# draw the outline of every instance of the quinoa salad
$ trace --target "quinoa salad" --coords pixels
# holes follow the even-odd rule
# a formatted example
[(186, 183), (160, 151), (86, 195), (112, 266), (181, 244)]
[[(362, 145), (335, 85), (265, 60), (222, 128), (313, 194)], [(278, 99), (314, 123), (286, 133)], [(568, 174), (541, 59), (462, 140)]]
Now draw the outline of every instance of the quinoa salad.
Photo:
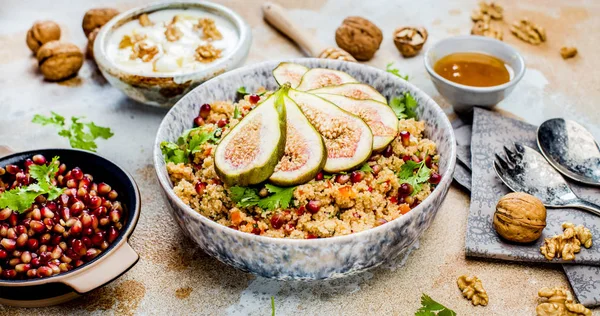
[[(415, 109), (418, 105), (408, 92), (388, 101), (371, 87), (357, 83), (347, 74), (325, 69), (299, 69), (300, 65), (282, 63), (273, 73), (282, 87), (276, 91), (258, 90), (251, 94), (240, 88), (237, 102), (221, 101), (201, 105), (198, 117), (194, 119), (194, 128), (186, 131), (176, 142), (162, 142), (161, 146), (174, 193), (195, 211), (218, 223), (243, 232), (278, 238), (312, 239), (346, 235), (383, 225), (406, 214), (428, 197), (442, 178), (438, 171), (438, 156), (435, 142), (424, 137), (425, 122), (418, 120)], [(327, 102), (311, 108), (313, 102)], [(272, 131), (280, 126), (281, 135)], [(286, 71), (278, 71), (283, 65)]]

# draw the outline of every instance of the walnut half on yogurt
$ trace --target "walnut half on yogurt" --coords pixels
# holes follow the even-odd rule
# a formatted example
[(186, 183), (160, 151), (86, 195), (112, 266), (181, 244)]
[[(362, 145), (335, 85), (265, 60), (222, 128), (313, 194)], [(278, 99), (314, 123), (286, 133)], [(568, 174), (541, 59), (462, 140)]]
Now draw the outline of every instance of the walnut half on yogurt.
[(107, 46), (107, 57), (124, 70), (139, 73), (175, 73), (180, 74), (200, 70), (228, 55), (233, 49), (239, 40), (239, 36), (231, 23), (222, 17), (199, 10), (187, 9), (167, 9), (143, 15), (122, 25), (111, 34)]

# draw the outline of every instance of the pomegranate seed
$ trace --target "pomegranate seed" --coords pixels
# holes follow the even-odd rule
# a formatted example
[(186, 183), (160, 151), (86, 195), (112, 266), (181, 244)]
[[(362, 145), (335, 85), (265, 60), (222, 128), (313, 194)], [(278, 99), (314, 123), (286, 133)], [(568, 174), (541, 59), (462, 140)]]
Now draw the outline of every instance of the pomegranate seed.
[(415, 200), (412, 196), (408, 196), (404, 198), (404, 202), (410, 205), (414, 204)]
[(82, 180), (84, 175), (81, 169), (77, 167), (76, 167), (71, 170), (71, 175), (73, 179), (78, 180)]
[(99, 222), (100, 226), (105, 226), (109, 224), (110, 224), (110, 219), (107, 217), (103, 217), (101, 218), (100, 218)]
[(321, 202), (316, 200), (311, 200), (306, 204), (306, 208), (310, 213), (315, 214), (318, 212), (321, 206)]
[(91, 240), (92, 243), (97, 246), (100, 246), (104, 240), (104, 233), (101, 231), (92, 235)]
[(98, 188), (97, 190), (99, 195), (105, 195), (109, 193), (112, 189), (111, 186), (103, 182), (99, 184), (98, 183)]
[(9, 217), (8, 220), (9, 225), (14, 227), (15, 226), (16, 226), (18, 221), (18, 217), (16, 213), (13, 212)]
[(118, 194), (115, 190), (111, 190), (108, 194), (108, 198), (112, 201), (116, 200), (118, 196)]
[(32, 157), (32, 161), (36, 164), (38, 165), (42, 165), (46, 163), (46, 159), (43, 155), (37, 154)]
[(373, 190), (373, 188), (369, 186), (367, 189), (368, 192), (372, 192)]
[(39, 211), (41, 212), (41, 216), (45, 218), (53, 218), (55, 215), (49, 207), (44, 207)]
[(249, 96), (249, 102), (253, 104), (257, 104), (260, 100), (260, 96), (254, 94)]
[(344, 184), (348, 182), (350, 180), (350, 176), (346, 174), (339, 174), (336, 178), (336, 182), (340, 184)]
[(261, 234), (261, 230), (257, 227), (254, 227), (252, 231), (251, 232), (252, 234), (259, 235)]
[(413, 191), (413, 189), (411, 185), (407, 183), (402, 183), (399, 188), (398, 190), (398, 194), (401, 196), (406, 196), (410, 195)]
[(18, 247), (20, 248), (25, 246), (26, 245), (29, 238), (29, 236), (25, 233), (21, 233), (23, 234), (20, 234), (16, 241), (16, 247)]
[(71, 234), (76, 235), (80, 234), (81, 233), (83, 228), (82, 225), (81, 221), (77, 220), (73, 225), (69, 231)]
[(85, 213), (80, 217), (80, 218), (82, 225), (83, 228), (87, 228), (91, 226), (92, 222), (91, 216), (89, 214)]
[(63, 241), (59, 243), (59, 247), (64, 251), (68, 249), (67, 243)]
[(87, 250), (86, 246), (85, 246), (81, 240), (74, 240), (72, 246), (73, 251), (78, 255), (80, 256), (84, 256), (86, 254)]
[(351, 179), (352, 183), (357, 183), (361, 181), (364, 177), (364, 172), (360, 171), (356, 170), (358, 171), (353, 171), (351, 174)]
[(58, 172), (57, 173), (62, 175), (66, 170), (66, 166), (65, 164), (61, 164), (58, 169)]
[(73, 214), (80, 214), (83, 209), (85, 209), (85, 205), (83, 202), (79, 201), (76, 202), (72, 204), (71, 205), (70, 209)]
[(101, 250), (105, 250), (109, 248), (108, 247), (111, 245), (106, 241), (103, 241), (100, 246), (99, 246)]
[(316, 175), (315, 180), (320, 181), (324, 179), (324, 175), (323, 172), (320, 172)]
[(378, 219), (377, 219), (375, 223), (375, 227), (380, 226), (387, 223), (388, 221), (386, 219), (382, 218)]
[(38, 249), (39, 245), (39, 243), (37, 239), (29, 239), (27, 242), (27, 246), (29, 250), (34, 251), (36, 251)]
[(425, 165), (429, 168), (433, 167), (432, 166), (432, 160), (431, 156), (427, 155), (429, 156), (425, 157)]
[(87, 236), (89, 236), (93, 234), (93, 230), (90, 226), (89, 228), (84, 228), (82, 232), (82, 235)]
[(89, 178), (85, 177), (84, 178), (80, 180), (78, 184), (78, 188), (84, 188), (89, 189), (91, 182)]
[(319, 238), (315, 235), (310, 233), (308, 233), (306, 237), (306, 239), (314, 239)]
[(421, 162), (421, 159), (419, 157), (413, 156), (412, 159), (414, 162), (419, 163)]
[(116, 223), (120, 221), (120, 213), (116, 210), (112, 210), (109, 215), (110, 218), (112, 222)]
[(9, 228), (7, 232), (7, 236), (5, 236), (9, 239), (17, 240), (15, 239), (17, 239), (17, 235), (14, 228)]
[(35, 164), (33, 160), (29, 159), (26, 159), (24, 163), (24, 168), (25, 172), (27, 172), (28, 174), (30, 166)]
[(383, 153), (383, 156), (387, 158), (391, 157), (393, 153), (393, 149), (391, 145), (390, 145), (386, 147)]
[(381, 165), (377, 164), (376, 164), (372, 166), (371, 167), (373, 175), (377, 176), (382, 169)]
[(410, 133), (407, 131), (402, 131), (398, 134), (400, 134), (402, 144), (404, 147), (408, 147), (410, 144)]
[(36, 257), (38, 258), (32, 258), (31, 263), (31, 264), (33, 267), (37, 267), (41, 265), (41, 261), (40, 257)]
[(112, 209), (114, 210), (118, 210), (118, 211), (122, 212), (123, 209), (121, 203), (117, 201), (117, 202), (114, 203)]
[(55, 247), (57, 248), (54, 248), (51, 254), (52, 259), (59, 259), (62, 255), (63, 252), (61, 248), (59, 247)]
[[(71, 213), (70, 209), (67, 207), (63, 207), (61, 210), (61, 217), (64, 221), (68, 221), (71, 217), (70, 213)], [(79, 203), (81, 203), (80, 201)]]
[(6, 172), (8, 172), (10, 174), (15, 175), (20, 172), (22, 171), (19, 167), (13, 164), (9, 164), (11, 165), (6, 165), (5, 168)]
[(104, 198), (102, 198), (103, 201), (102, 206), (103, 206), (108, 209), (111, 209), (112, 207), (112, 202), (108, 200), (107, 200)]
[(85, 198), (88, 194), (88, 190), (86, 188), (82, 187), (81, 187), (77, 189), (77, 194), (76, 194), (78, 198), (86, 200), (85, 199)]
[(100, 250), (93, 248), (89, 249), (88, 249), (86, 253), (86, 260), (89, 261), (90, 261), (97, 257), (101, 252)]
[(271, 225), (274, 229), (278, 229), (282, 227), (285, 222), (285, 220), (284, 216), (280, 213), (279, 212), (272, 215), (270, 221)]
[(42, 245), (45, 245), (49, 243), (52, 237), (51, 238), (51, 234), (47, 233), (43, 235), (42, 235), (39, 240)]
[(59, 202), (64, 206), (68, 205), (68, 204), (70, 197), (66, 194), (61, 194), (61, 196), (59, 198)]
[(6, 237), (8, 233), (9, 226), (6, 224), (2, 224), (4, 225), (0, 226), (0, 236), (2, 237)]
[(90, 248), (93, 244), (90, 238), (86, 236), (83, 236), (81, 240), (84, 245), (88, 248)]
[(53, 271), (50, 267), (46, 266), (42, 266), (37, 269), (37, 273), (38, 277), (47, 277), (52, 276), (53, 272)]
[(52, 218), (44, 218), (43, 220), (44, 226), (45, 224), (47, 229), (51, 229), (54, 225), (54, 222)]
[(228, 124), (228, 120), (226, 119), (221, 119), (217, 122), (217, 126), (220, 128), (224, 127)]
[(306, 211), (306, 207), (303, 205), (299, 207), (296, 211), (296, 213), (298, 216), (302, 216), (305, 212)]
[(22, 234), (27, 233), (27, 228), (23, 225), (19, 225), (17, 226), (16, 226), (15, 230), (17, 234), (18, 235)]
[(41, 221), (33, 220), (29, 223), (30, 227), (34, 232), (39, 233), (44, 232), (46, 228), (44, 224)]
[(284, 231), (288, 234), (289, 234), (293, 231), (295, 230), (296, 225), (293, 223), (286, 223), (284, 226)]
[(7, 219), (12, 215), (13, 211), (11, 209), (7, 208), (6, 208), (1, 211), (0, 212), (0, 221), (6, 220)]
[(429, 183), (433, 184), (437, 184), (441, 181), (441, 177), (442, 178), (440, 174), (433, 172), (435, 173), (432, 173), (429, 179)]
[(75, 263), (75, 267), (78, 267), (84, 264), (85, 262), (79, 259), (79, 261), (78, 259)]
[(62, 240), (63, 236), (61, 235), (53, 235), (50, 241), (51, 244), (54, 245), (58, 245)]
[(195, 189), (198, 194), (199, 195), (203, 195), (204, 192), (206, 188), (207, 184), (199, 181), (195, 185)]
[(7, 251), (11, 251), (15, 250), (16, 246), (16, 241), (12, 239), (4, 238), (0, 241), (0, 245)]
[(90, 216), (92, 220), (92, 224), (91, 227), (94, 231), (98, 228), (99, 220), (98, 222), (98, 217), (93, 214), (90, 215)]
[(7, 251), (3, 249), (0, 249), (0, 259), (6, 259), (8, 255)]
[(13, 267), (20, 263), (21, 263), (20, 258), (13, 258), (9, 260), (8, 264)]
[(199, 115), (201, 118), (205, 119), (209, 116), (211, 109), (211, 108), (210, 104), (202, 104), (200, 108)]
[(26, 263), (30, 263), (32, 259), (31, 253), (29, 251), (25, 251), (20, 255), (21, 262)]
[(119, 233), (114, 227), (110, 227), (108, 230), (107, 241), (110, 243), (114, 242), (117, 238), (119, 234)]
[(6, 279), (12, 279), (16, 277), (17, 273), (14, 269), (9, 269), (7, 270), (3, 270), (2, 273), (2, 277)]
[(394, 204), (398, 204), (398, 200), (396, 196), (392, 196), (390, 199), (390, 202)]
[(101, 206), (97, 208), (93, 211), (93, 214), (97, 217), (102, 217), (106, 216), (108, 211), (107, 210), (105, 207)]
[(61, 256), (60, 260), (65, 263), (71, 263), (72, 261), (73, 260), (69, 257), (63, 254), (63, 256)]
[(77, 181), (73, 179), (69, 179), (66, 184), (67, 187), (70, 188), (76, 188), (77, 186)]

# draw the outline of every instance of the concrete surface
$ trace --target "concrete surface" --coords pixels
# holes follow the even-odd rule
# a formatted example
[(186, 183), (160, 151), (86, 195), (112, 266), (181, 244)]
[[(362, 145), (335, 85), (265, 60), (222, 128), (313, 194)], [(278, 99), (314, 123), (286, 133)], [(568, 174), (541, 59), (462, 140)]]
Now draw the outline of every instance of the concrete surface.
[[(55, 130), (30, 123), (34, 114), (55, 111), (66, 116), (85, 116), (100, 125), (110, 126), (116, 134), (111, 140), (98, 142), (99, 153), (124, 167), (133, 174), (141, 189), (143, 208), (140, 222), (130, 242), (142, 257), (137, 266), (113, 283), (67, 305), (45, 309), (25, 310), (0, 306), (0, 315), (114, 314), (161, 314), (270, 315), (270, 297), (274, 295), (277, 314), (346, 315), (382, 314), (389, 315), (412, 315), (419, 306), (420, 293), (425, 293), (463, 315), (533, 315), (536, 302), (537, 290), (544, 286), (567, 285), (566, 280), (559, 267), (465, 260), (463, 248), (469, 197), (457, 187), (453, 187), (433, 224), (403, 267), (398, 262), (351, 278), (331, 282), (293, 283), (270, 281), (237, 271), (210, 258), (184, 237), (168, 214), (151, 163), (151, 152), (155, 133), (165, 111), (143, 106), (132, 101), (106, 83), (96, 71), (92, 62), (87, 61), (78, 78), (62, 84), (44, 82), (37, 72), (36, 63), (25, 44), (25, 33), (35, 20), (52, 19), (61, 25), (64, 40), (72, 41), (84, 49), (86, 41), (80, 26), (82, 16), (87, 9), (100, 6), (115, 7), (123, 10), (151, 1), (133, 0), (118, 1), (66, 0), (43, 1), (3, 0), (0, 11), (0, 142), (19, 150), (68, 146), (66, 140), (57, 136)], [(600, 114), (595, 103), (600, 97), (597, 51), (600, 25), (600, 1), (522, 0), (499, 1), (505, 7), (507, 22), (527, 16), (547, 29), (548, 42), (539, 46), (531, 46), (513, 37), (505, 26), (505, 41), (524, 53), (528, 68), (527, 73), (512, 95), (498, 106), (537, 125), (547, 118), (562, 116), (576, 119), (600, 136)], [(396, 27), (407, 25), (424, 25), (431, 35), (426, 46), (444, 37), (470, 33), (470, 11), (476, 7), (476, 1), (458, 0), (442, 1), (352, 0), (291, 0), (278, 2), (290, 9), (292, 17), (325, 43), (335, 45), (334, 32), (345, 16), (360, 15), (372, 20), (384, 31), (384, 42), (370, 65), (382, 68), (392, 60), (402, 73), (410, 74), (410, 81), (434, 97), (452, 118), (452, 109), (436, 92), (425, 71), (421, 56), (404, 60), (393, 45), (391, 34)], [(226, 0), (221, 2), (242, 14), (253, 27), (254, 43), (247, 63), (303, 56), (295, 46), (263, 22), (259, 0)], [(474, 307), (462, 297), (455, 284), (456, 277), (467, 272), (480, 277), (491, 298), (488, 307)], [(563, 45), (575, 45), (581, 55), (563, 62), (557, 50)]]

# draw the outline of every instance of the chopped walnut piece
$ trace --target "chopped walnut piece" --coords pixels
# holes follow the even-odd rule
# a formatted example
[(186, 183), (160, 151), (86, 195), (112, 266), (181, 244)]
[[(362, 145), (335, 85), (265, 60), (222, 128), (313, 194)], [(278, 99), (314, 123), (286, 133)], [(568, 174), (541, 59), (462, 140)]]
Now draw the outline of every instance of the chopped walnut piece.
[(174, 42), (180, 39), (183, 35), (183, 34), (179, 28), (173, 23), (172, 23), (166, 26), (166, 28), (165, 35), (167, 40), (171, 42)]
[(129, 47), (145, 39), (146, 37), (145, 35), (135, 34), (134, 33), (133, 37), (125, 34), (119, 44), (119, 48), (121, 49)]
[(145, 14), (140, 15), (138, 19), (141, 26), (145, 27), (154, 25), (154, 24), (149, 18), (148, 14), (144, 13)]
[(321, 58), (329, 59), (340, 60), (351, 62), (356, 62), (356, 59), (351, 55), (347, 52), (339, 48), (335, 47), (330, 47), (322, 51), (318, 57)]
[(207, 44), (205, 45), (200, 45), (196, 50), (196, 54), (195, 56), (196, 60), (204, 63), (208, 63), (213, 61), (221, 57), (221, 54), (222, 50), (220, 49), (215, 48), (212, 44)]
[(479, 305), (486, 306), (489, 300), (488, 296), (482, 285), (481, 280), (475, 276), (470, 276), (464, 275), (457, 278), (457, 284), (459, 288), (462, 292), (463, 296), (470, 300), (471, 300), (472, 304), (476, 306)]
[(568, 59), (576, 56), (578, 52), (576, 47), (563, 47), (560, 49), (560, 53), (563, 59)]
[(497, 20), (501, 20), (503, 17), (503, 7), (502, 7), (494, 2), (490, 2), (488, 3), (484, 2), (480, 2), (479, 5), (479, 9), (482, 14), (490, 16), (493, 19)]
[(159, 51), (158, 47), (156, 45), (152, 45), (142, 41), (143, 42), (138, 42), (134, 44), (132, 49), (132, 53), (130, 57), (133, 60), (137, 58), (141, 58), (143, 62), (148, 62), (152, 60)]
[(533, 23), (526, 18), (514, 22), (511, 26), (510, 30), (516, 37), (524, 41), (534, 45), (538, 45), (546, 41), (546, 34), (545, 29)]
[(471, 32), (471, 34), (475, 35), (479, 35), (494, 38), (500, 40), (504, 39), (503, 38), (503, 32), (501, 29), (497, 29), (491, 26), (489, 22), (479, 21), (473, 25)]
[(563, 315), (568, 316), (590, 316), (592, 315), (591, 311), (584, 306), (575, 302), (570, 291), (561, 287), (557, 287), (553, 288), (543, 288), (538, 291), (538, 296), (541, 298), (547, 298), (547, 300), (540, 301), (540, 302), (536, 308), (536, 315), (541, 316), (559, 316)]
[(471, 15), (471, 18), (473, 22), (483, 21), (484, 22), (489, 23), (491, 19), (491, 17), (480, 10), (474, 10)]
[(220, 32), (217, 28), (214, 20), (209, 18), (201, 18), (198, 22), (194, 27), (195, 30), (202, 30), (203, 35), (202, 39), (209, 41), (217, 40), (221, 40), (223, 38), (221, 33)]
[(571, 223), (563, 223), (562, 227), (563, 229), (563, 234), (554, 236), (550, 238), (546, 238), (543, 245), (540, 248), (540, 250), (547, 260), (551, 260), (555, 258), (561, 258), (568, 261), (575, 259), (575, 254), (580, 252), (582, 245), (587, 248), (592, 247), (592, 238), (591, 231), (582, 225), (576, 226)]

